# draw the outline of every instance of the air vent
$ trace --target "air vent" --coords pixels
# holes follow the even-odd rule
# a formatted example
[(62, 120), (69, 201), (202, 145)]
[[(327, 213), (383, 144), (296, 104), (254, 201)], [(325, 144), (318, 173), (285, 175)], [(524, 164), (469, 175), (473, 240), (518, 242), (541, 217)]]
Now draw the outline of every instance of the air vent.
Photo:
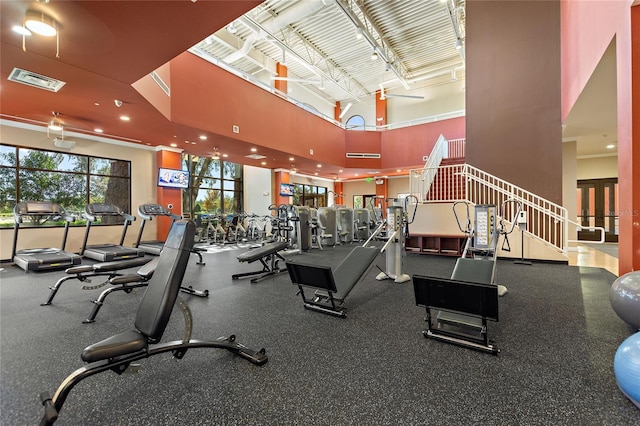
[(9, 80), (53, 92), (58, 92), (66, 83), (66, 82), (36, 73), (17, 68), (14, 68), (8, 78)]
[(157, 73), (158, 72), (154, 71), (150, 73), (150, 77), (154, 80), (163, 91), (166, 95), (170, 97), (170, 89), (169, 87), (162, 79)]
[(258, 154), (249, 154), (244, 157), (256, 160), (262, 159), (266, 158), (266, 156)]
[(371, 159), (378, 159), (382, 156), (378, 153), (346, 153), (346, 158), (350, 158)]

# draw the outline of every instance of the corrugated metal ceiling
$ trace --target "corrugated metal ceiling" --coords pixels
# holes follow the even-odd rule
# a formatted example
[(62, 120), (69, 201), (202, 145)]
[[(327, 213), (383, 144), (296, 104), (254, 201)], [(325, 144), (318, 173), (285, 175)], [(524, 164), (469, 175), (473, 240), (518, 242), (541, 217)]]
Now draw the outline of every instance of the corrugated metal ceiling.
[[(408, 1), (322, 0), (268, 0), (232, 23), (235, 31), (224, 28), (199, 44), (197, 48), (247, 74), (267, 82), (275, 76), (275, 63), (285, 62), (288, 69), (288, 78), (304, 80), (308, 88), (329, 102), (359, 100), (369, 97), (382, 87), (396, 94), (410, 94), (421, 87), (435, 83), (433, 79), (449, 78), (455, 72), (458, 79), (464, 78), (464, 56), (465, 0), (416, 0)], [(378, 60), (371, 60), (375, 45), (379, 56)], [(365, 37), (357, 38), (357, 28), (362, 29)], [(463, 49), (455, 49), (458, 38)]]

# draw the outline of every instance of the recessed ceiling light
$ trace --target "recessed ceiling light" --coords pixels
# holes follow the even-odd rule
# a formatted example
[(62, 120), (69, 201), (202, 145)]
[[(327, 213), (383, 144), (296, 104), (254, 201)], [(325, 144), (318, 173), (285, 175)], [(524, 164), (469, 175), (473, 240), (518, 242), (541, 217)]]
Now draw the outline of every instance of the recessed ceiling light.
[(315, 172), (314, 175), (317, 176), (318, 176), (318, 172)]
[(613, 144), (609, 144), (605, 147), (608, 149), (612, 149), (615, 148), (615, 145)]
[(121, 115), (123, 116), (120, 116), (120, 119), (123, 121), (130, 121), (130, 117), (125, 115)]
[(323, 166), (321, 164), (317, 164), (317, 167), (320, 168)]
[(357, 172), (355, 175), (356, 177), (360, 175), (358, 174)]
[(261, 164), (261, 165), (265, 165), (268, 163), (266, 161), (262, 161)]
[(344, 171), (341, 169), (340, 168), (339, 173), (342, 173)]
[(177, 147), (177, 144), (175, 143), (171, 143), (170, 146), (173, 147)]
[(27, 36), (31, 36), (32, 34), (28, 29), (22, 26), (18, 25), (14, 25), (12, 28), (13, 31), (21, 35)]
[(97, 133), (103, 133), (103, 129), (99, 128), (95, 128), (94, 131)]
[(402, 170), (401, 169), (397, 169), (396, 172), (401, 172)]
[(257, 152), (257, 148), (251, 148), (251, 152)]
[(294, 157), (289, 157), (289, 161), (294, 161), (295, 160)]
[(96, 106), (99, 106), (101, 104), (98, 102), (94, 102), (95, 107)]
[(201, 140), (206, 140), (207, 138), (207, 136), (205, 135), (200, 135), (199, 138)]
[(222, 154), (223, 159), (224, 158), (227, 158), (228, 156), (228, 154)]

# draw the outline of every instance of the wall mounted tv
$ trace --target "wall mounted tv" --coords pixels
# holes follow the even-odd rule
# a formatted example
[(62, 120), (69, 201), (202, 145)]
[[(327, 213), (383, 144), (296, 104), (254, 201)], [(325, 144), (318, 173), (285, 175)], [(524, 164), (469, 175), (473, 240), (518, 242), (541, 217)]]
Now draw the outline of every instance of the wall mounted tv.
[(292, 184), (282, 183), (280, 184), (279, 195), (282, 196), (293, 196), (294, 194), (294, 185)]
[(163, 168), (159, 168), (157, 185), (162, 187), (179, 188), (188, 188), (189, 182), (189, 172), (187, 171), (173, 169)]

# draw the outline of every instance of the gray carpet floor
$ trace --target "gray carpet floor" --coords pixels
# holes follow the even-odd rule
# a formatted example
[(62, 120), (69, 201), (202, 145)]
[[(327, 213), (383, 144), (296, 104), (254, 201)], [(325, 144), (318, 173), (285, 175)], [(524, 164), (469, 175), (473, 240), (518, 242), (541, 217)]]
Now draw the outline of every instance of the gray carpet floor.
[[(57, 425), (461, 425), (486, 423), (505, 425), (640, 425), (640, 412), (617, 388), (612, 366), (615, 350), (633, 331), (616, 316), (608, 302), (608, 289), (616, 277), (602, 269), (539, 263), (529, 266), (498, 260), (497, 281), (510, 289), (500, 301), (500, 322), (489, 324), (489, 334), (502, 351), (494, 356), (422, 337), (425, 310), (416, 306), (411, 282), (401, 284), (375, 280), (375, 268), (355, 287), (345, 303), (349, 309), (345, 320), (304, 309), (286, 272), (252, 285), (249, 280), (231, 280), (231, 274), (259, 269), (256, 264), (240, 264), (235, 258), (243, 249), (204, 254), (205, 266), (190, 262), (183, 284), (210, 291), (208, 299), (182, 295), (192, 310), (194, 325), (193, 338), (212, 339), (233, 333), (246, 346), (266, 349), (270, 362), (260, 367), (223, 350), (193, 349), (180, 362), (165, 354), (143, 360), (140, 373), (117, 375), (109, 371), (84, 380), (70, 393)], [(42, 306), (50, 287), (64, 272), (28, 273), (7, 265), (0, 273), (0, 423), (4, 425), (33, 425), (43, 413), (37, 396), (43, 391), (53, 392), (66, 376), (83, 365), (79, 355), (85, 346), (131, 328), (142, 290), (111, 294), (93, 324), (82, 324), (100, 290), (83, 291), (76, 281), (65, 282), (51, 306)], [(456, 259), (412, 254), (405, 257), (405, 273), (449, 277)], [(335, 267), (353, 247), (343, 246), (293, 256), (304, 262)], [(176, 309), (162, 340), (181, 340), (184, 327), (182, 316)], [(375, 263), (384, 269), (384, 254)]]

